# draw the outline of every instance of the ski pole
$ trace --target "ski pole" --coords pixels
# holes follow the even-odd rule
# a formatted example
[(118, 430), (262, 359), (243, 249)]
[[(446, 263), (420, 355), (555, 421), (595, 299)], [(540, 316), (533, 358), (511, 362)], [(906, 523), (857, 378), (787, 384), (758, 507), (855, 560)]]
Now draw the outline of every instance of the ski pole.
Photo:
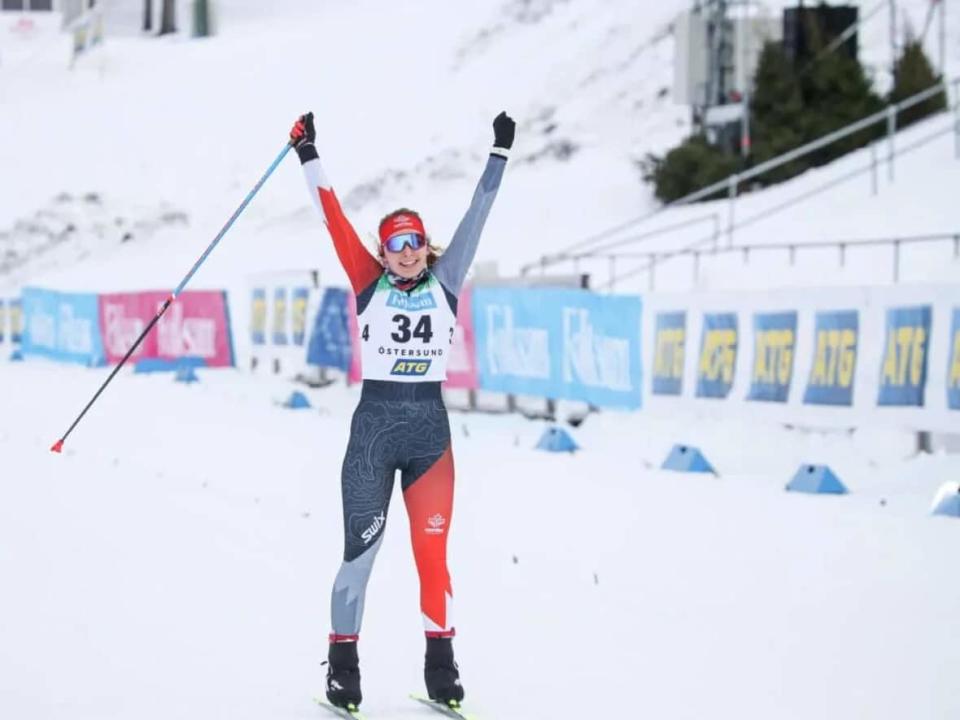
[(63, 435), (51, 448), (52, 452), (61, 453), (64, 442), (140, 344), (185, 287), (269, 177), (279, 165), (291, 147), (291, 143), (287, 143), (282, 151), (276, 158), (213, 240), (173, 292), (164, 302), (155, 315), (107, 378)]

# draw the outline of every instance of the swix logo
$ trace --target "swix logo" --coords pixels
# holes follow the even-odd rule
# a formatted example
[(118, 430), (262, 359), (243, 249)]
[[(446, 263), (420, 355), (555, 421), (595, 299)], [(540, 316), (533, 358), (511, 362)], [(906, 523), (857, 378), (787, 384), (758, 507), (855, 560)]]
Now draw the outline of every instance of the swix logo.
[(413, 361), (407, 360), (397, 360), (389, 373), (392, 375), (415, 376), (424, 376), (428, 371), (432, 361), (428, 360)]
[(446, 520), (441, 514), (435, 514), (435, 515), (427, 519), (427, 526), (425, 529), (426, 534), (438, 535), (443, 533)]
[(381, 528), (385, 522), (385, 514), (382, 510), (381, 513), (375, 517), (373, 523), (365, 530), (360, 534), (365, 544), (369, 544)]

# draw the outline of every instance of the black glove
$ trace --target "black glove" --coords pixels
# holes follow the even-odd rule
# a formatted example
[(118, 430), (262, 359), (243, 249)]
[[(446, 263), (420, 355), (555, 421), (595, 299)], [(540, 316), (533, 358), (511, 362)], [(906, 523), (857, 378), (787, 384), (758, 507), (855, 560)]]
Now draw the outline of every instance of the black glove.
[(295, 148), (302, 163), (319, 157), (314, 144), (316, 136), (312, 112), (308, 112), (307, 114), (300, 116), (291, 129), (289, 135), (289, 142)]
[(515, 135), (515, 121), (504, 112), (502, 112), (493, 120), (493, 125), (495, 137), (494, 147), (505, 149), (511, 149)]

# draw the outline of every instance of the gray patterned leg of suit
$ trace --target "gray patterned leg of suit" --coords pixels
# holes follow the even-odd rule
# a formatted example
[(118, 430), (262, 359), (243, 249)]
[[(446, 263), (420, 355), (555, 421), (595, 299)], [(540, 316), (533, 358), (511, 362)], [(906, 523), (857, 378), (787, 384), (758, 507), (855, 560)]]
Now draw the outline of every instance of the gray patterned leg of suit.
[(353, 415), (350, 438), (343, 463), (341, 481), (345, 540), (343, 561), (336, 578), (331, 597), (332, 633), (337, 636), (355, 636), (361, 627), (366, 587), (385, 527), (396, 470), (402, 470), (404, 487), (416, 480), (448, 447), (450, 440), (446, 411), (441, 401), (401, 401), (361, 400)]

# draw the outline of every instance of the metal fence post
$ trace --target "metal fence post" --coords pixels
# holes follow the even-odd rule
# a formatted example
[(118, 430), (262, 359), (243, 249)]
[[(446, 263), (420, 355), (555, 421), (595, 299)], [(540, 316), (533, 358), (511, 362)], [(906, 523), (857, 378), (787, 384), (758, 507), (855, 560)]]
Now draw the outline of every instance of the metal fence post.
[(696, 289), (699, 284), (699, 277), (700, 255), (699, 251), (695, 251), (693, 254), (693, 288)]
[(900, 273), (900, 239), (893, 240), (893, 281), (895, 284), (899, 283)]
[(649, 272), (648, 289), (652, 292), (655, 288), (655, 278), (656, 256), (652, 256), (649, 266)]
[(954, 92), (955, 128), (955, 154), (957, 159), (960, 159), (960, 79), (953, 80)]
[(612, 254), (609, 258), (609, 269), (610, 275), (609, 286), (612, 291), (615, 287), (616, 277), (616, 256)]
[(888, 148), (888, 178), (890, 182), (894, 182), (895, 176), (894, 163), (895, 153), (896, 113), (897, 111), (895, 106), (892, 105), (888, 107), (887, 122)]
[(737, 195), (737, 189), (739, 176), (735, 174), (728, 179), (728, 198), (729, 198), (728, 213), (727, 243), (728, 247), (733, 247), (733, 239), (735, 216), (735, 203)]

